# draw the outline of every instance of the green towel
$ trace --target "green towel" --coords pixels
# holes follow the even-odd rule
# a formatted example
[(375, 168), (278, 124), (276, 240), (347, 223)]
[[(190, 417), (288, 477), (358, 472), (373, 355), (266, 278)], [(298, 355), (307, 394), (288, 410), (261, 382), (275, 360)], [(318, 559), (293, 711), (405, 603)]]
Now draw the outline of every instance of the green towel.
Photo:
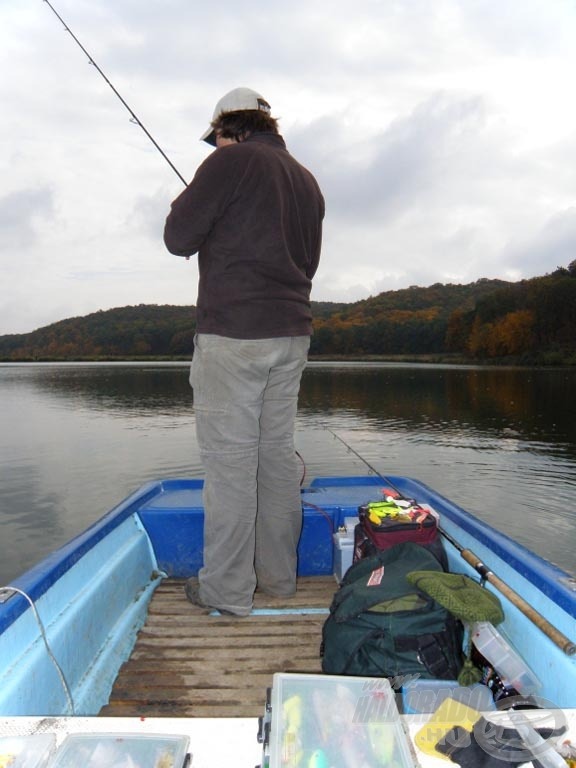
[(405, 576), (411, 583), (424, 592), (462, 621), (469, 623), (477, 621), (486, 621), (496, 625), (503, 621), (504, 615), (500, 602), (497, 596), (464, 574), (458, 573), (448, 573), (432, 571), (412, 571)]
[[(504, 619), (504, 615), (500, 601), (497, 596), (464, 574), (438, 572), (434, 571), (412, 571), (406, 575), (407, 580), (420, 590), (428, 595), (462, 621), (467, 624), (478, 621), (485, 621), (495, 625), (501, 623)], [(472, 662), (470, 658), (471, 648), (471, 639), (466, 650), (466, 659), (458, 678), (459, 684), (465, 686), (471, 685), (481, 679), (481, 672)]]

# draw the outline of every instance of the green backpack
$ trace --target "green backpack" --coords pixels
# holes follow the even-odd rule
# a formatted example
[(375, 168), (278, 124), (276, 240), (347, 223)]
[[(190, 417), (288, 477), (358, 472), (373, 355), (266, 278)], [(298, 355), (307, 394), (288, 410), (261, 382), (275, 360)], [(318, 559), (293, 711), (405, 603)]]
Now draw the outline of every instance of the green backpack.
[(408, 580), (406, 575), (414, 571), (443, 571), (434, 554), (422, 546), (408, 542), (396, 545), (373, 556), (359, 561), (350, 567), (333, 599), (329, 615), (323, 627), (321, 655), (323, 671), (328, 674), (376, 677), (392, 677), (417, 676), (424, 679), (457, 679), (464, 660), (462, 649), (463, 631), (462, 623), (438, 603)]

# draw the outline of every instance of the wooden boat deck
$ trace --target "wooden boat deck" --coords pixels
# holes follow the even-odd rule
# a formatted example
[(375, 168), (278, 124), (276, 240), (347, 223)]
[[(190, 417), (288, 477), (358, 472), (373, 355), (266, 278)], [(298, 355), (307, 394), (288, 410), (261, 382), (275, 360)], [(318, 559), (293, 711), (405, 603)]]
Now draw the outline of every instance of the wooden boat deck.
[(245, 618), (208, 615), (190, 604), (184, 596), (184, 580), (166, 579), (157, 589), (151, 601), (147, 621), (139, 634), (131, 657), (121, 668), (108, 704), (100, 712), (101, 716), (184, 717), (256, 717), (263, 714), (267, 688), (272, 685), (272, 675), (277, 672), (321, 673), (320, 656), (321, 630), (327, 615), (317, 609), (327, 609), (337, 588), (334, 576), (299, 578), (297, 595), (287, 600), (256, 593), (253, 614)]

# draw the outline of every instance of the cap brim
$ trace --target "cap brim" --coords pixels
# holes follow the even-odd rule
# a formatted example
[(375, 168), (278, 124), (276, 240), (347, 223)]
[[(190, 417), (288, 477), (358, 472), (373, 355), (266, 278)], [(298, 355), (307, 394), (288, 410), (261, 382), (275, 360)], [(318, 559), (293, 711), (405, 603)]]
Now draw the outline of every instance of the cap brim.
[(200, 138), (200, 141), (204, 141), (212, 146), (216, 146), (216, 137), (214, 129), (210, 126), (202, 135)]

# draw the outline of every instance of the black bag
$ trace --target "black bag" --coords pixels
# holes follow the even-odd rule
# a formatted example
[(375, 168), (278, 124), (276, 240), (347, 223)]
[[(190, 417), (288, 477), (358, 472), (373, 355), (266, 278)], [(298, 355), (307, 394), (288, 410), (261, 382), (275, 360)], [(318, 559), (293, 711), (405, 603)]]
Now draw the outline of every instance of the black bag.
[(333, 599), (329, 616), (323, 627), (321, 655), (323, 671), (328, 674), (379, 677), (394, 677), (416, 675), (423, 679), (457, 679), (464, 659), (462, 651), (463, 628), (461, 623), (444, 608), (406, 579), (406, 574), (416, 570), (443, 571), (435, 556), (424, 547), (408, 542), (385, 550), (372, 557), (361, 560), (350, 567)]

